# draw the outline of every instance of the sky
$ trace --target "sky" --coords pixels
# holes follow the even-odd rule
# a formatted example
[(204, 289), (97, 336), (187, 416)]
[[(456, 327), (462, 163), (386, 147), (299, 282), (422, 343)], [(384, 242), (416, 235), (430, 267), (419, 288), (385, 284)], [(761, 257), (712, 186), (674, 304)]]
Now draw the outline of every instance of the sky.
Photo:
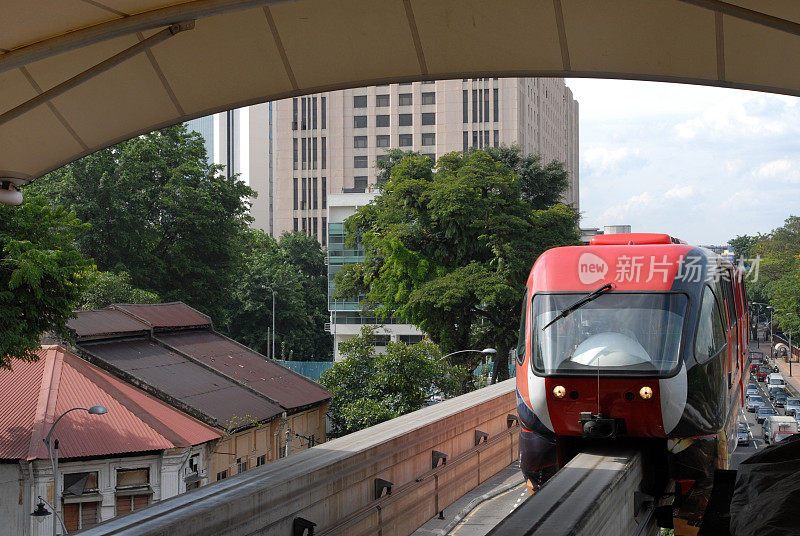
[(747, 91), (664, 83), (608, 80), (568, 79), (567, 83), (579, 103), (581, 228), (630, 223), (633, 232), (663, 232), (697, 245), (721, 245), (738, 235), (764, 233), (782, 225), (787, 216), (800, 214), (800, 106), (798, 98)]

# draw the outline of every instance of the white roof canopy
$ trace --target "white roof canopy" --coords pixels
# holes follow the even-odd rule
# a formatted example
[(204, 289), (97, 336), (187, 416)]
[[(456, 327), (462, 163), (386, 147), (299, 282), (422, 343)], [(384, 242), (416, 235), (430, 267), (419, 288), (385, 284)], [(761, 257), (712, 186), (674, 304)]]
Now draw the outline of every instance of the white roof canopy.
[(267, 1), (263, 0), (199, 0), (179, 2), (153, 0), (0, 0), (0, 176), (28, 181), (98, 149), (151, 130), (226, 109), (307, 93), (397, 81), (488, 76), (551, 76), (643, 79), (722, 86), (800, 95), (800, 70), (793, 58), (800, 58), (800, 2), (794, 0), (757, 1), (677, 0), (325, 0)]

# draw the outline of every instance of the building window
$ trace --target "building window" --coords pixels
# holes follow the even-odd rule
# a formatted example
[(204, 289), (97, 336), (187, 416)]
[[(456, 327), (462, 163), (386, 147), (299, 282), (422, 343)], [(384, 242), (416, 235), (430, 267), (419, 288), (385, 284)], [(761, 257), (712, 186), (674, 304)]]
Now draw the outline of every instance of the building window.
[(479, 103), (478, 96), (478, 90), (473, 88), (472, 93), (472, 122), (478, 122), (478, 101)]
[(313, 218), (313, 234), (315, 238), (318, 238), (318, 220), (317, 218)]
[(353, 99), (353, 104), (354, 108), (366, 108), (367, 106), (367, 96), (363, 95), (361, 96), (354, 96)]
[(320, 110), (321, 116), (321, 127), (322, 129), (326, 129), (326, 97), (322, 95), (321, 100), (321, 112)]
[(298, 169), (298, 139), (294, 137), (293, 142), (293, 169), (296, 170)]
[(242, 473), (246, 471), (247, 469), (247, 460), (242, 460), (242, 458), (238, 458), (237, 460), (237, 464), (238, 470), (237, 468), (237, 473)]
[(355, 136), (354, 139), (354, 148), (367, 148), (367, 136)]
[(354, 179), (354, 187), (355, 189), (359, 189), (364, 192), (367, 188), (368, 180), (367, 176), (355, 176)]
[(313, 194), (313, 209), (317, 210), (318, 206), (318, 182), (317, 177), (313, 178), (313, 188), (312, 190)]
[(362, 169), (368, 167), (368, 163), (367, 156), (355, 156), (354, 159), (354, 168)]
[(294, 178), (293, 181), (293, 208), (294, 210), (298, 210), (298, 178)]
[(493, 97), (494, 117), (494, 121), (497, 122), (499, 121), (499, 89), (495, 88), (493, 91)]
[(425, 84), (435, 84), (435, 81), (433, 80), (429, 80), (431, 81), (423, 81), (420, 83)]
[(390, 104), (390, 95), (386, 94), (388, 95), (376, 95), (376, 107), (388, 107)]
[(322, 210), (327, 209), (327, 192), (326, 177), (322, 177), (321, 182), (322, 204)]
[(303, 217), (301, 220), (302, 230), (303, 234), (307, 234), (307, 218)]
[(483, 134), (484, 134), (483, 145), (484, 148), (489, 147), (489, 131), (487, 130), (485, 130)]
[(407, 344), (416, 344), (420, 342), (424, 339), (424, 335), (398, 335), (398, 341)]
[(62, 508), (63, 521), (69, 532), (91, 527), (97, 525), (100, 521), (98, 516), (100, 501), (93, 501), (88, 498), (99, 493), (98, 481), (98, 472), (94, 472), (69, 473), (64, 475), (64, 486)]
[(462, 122), (467, 124), (469, 121), (469, 117), (468, 113), (469, 107), (468, 100), (469, 102), (468, 95), (469, 95), (468, 90), (462, 90), (462, 113), (463, 111)]
[(322, 241), (321, 245), (324, 247), (327, 246), (327, 219), (326, 217), (322, 217)]
[(390, 136), (388, 135), (377, 135), (376, 138), (376, 146), (380, 148), (390, 147)]
[(494, 147), (499, 147), (499, 130), (494, 130)]
[(403, 94), (399, 94), (399, 105), (402, 106), (409, 106), (413, 104), (413, 99), (412, 94), (408, 93), (401, 93)]
[(376, 126), (379, 127), (388, 127), (390, 126), (390, 122), (389, 115), (377, 115), (376, 118)]
[(256, 467), (258, 467), (266, 464), (266, 454), (259, 456), (256, 459)]
[(405, 83), (400, 83), (397, 85), (402, 86), (409, 86), (413, 84), (410, 82), (403, 82)]
[(149, 482), (149, 469), (146, 468), (142, 469), (117, 469), (116, 494), (116, 515), (120, 515), (126, 513), (146, 507), (150, 502), (150, 497), (152, 493)]
[(312, 129), (316, 129), (317, 127), (317, 98), (318, 97), (314, 96), (311, 101), (312, 111)]
[(366, 128), (367, 126), (367, 116), (354, 116), (354, 128)]
[[(216, 475), (216, 480), (218, 481), (227, 478), (228, 474), (228, 471), (226, 470), (219, 472)], [(297, 221), (295, 218), (295, 222)]]
[(298, 100), (297, 98), (293, 98), (293, 109), (292, 130), (297, 130), (298, 124), (298, 106), (297, 102)]
[(422, 124), (423, 126), (430, 125), (435, 125), (436, 123), (436, 114), (434, 113), (422, 113)]
[(313, 145), (312, 154), (312, 169), (317, 169), (318, 151), (318, 140), (315, 136), (315, 138), (312, 138)]
[(400, 134), (399, 137), (399, 146), (402, 147), (409, 147), (413, 145), (413, 138), (412, 134)]
[(326, 137), (322, 137), (321, 140), (321, 158), (322, 164), (321, 168), (326, 170), (326, 159), (327, 155), (326, 146)]
[(92, 501), (88, 502), (62, 503), (62, 513), (64, 524), (68, 532), (71, 533), (82, 529), (86, 529), (97, 525), (100, 521), (99, 517), (100, 501)]
[(463, 151), (466, 152), (468, 148), (469, 144), (469, 135), (468, 131), (463, 131), (463, 141), (462, 139), (463, 145)]
[(293, 218), (293, 230), (294, 232), (298, 232), (298, 218)]
[(477, 131), (473, 131), (472, 134), (472, 147), (478, 147), (479, 141), (478, 133)]
[(490, 121), (489, 97), (489, 90), (485, 89), (483, 92), (483, 114), (485, 123)]
[(435, 153), (423, 153), (422, 156), (428, 157), (432, 162), (434, 165), (436, 161), (436, 157)]
[(389, 161), (389, 156), (385, 154), (381, 155), (378, 155), (376, 158), (376, 163), (384, 163)]
[(301, 109), (302, 113), (301, 120), (301, 127), (300, 125), (301, 130), (305, 130), (307, 128), (306, 115), (306, 111), (307, 107), (306, 102), (307, 98), (301, 98)]
[(304, 211), (307, 207), (306, 203), (307, 197), (307, 181), (306, 177), (301, 179), (302, 183), (302, 192), (300, 209)]
[(302, 138), (301, 159), (301, 167), (304, 171), (306, 168), (307, 145), (307, 140), (306, 138)]
[(390, 335), (373, 335), (373, 346), (378, 347), (383, 347), (387, 346), (390, 341)]
[(435, 94), (435, 92), (423, 92), (421, 95), (423, 105), (431, 105), (436, 103)]
[(412, 126), (412, 114), (399, 114), (399, 126)]
[(422, 136), (422, 145), (425, 146), (431, 146), (435, 145), (435, 134), (433, 133), (423, 133)]

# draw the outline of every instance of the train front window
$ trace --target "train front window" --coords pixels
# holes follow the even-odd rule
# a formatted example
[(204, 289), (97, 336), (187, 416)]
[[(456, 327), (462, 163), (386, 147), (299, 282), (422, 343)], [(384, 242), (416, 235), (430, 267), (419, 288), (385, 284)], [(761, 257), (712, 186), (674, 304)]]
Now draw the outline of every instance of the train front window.
[(665, 376), (671, 374), (678, 365), (684, 319), (688, 301), (683, 293), (649, 293), (645, 294), (608, 291), (544, 329), (564, 309), (580, 298), (581, 294), (537, 294), (533, 300), (533, 367), (536, 372), (546, 374), (582, 375), (587, 374)]

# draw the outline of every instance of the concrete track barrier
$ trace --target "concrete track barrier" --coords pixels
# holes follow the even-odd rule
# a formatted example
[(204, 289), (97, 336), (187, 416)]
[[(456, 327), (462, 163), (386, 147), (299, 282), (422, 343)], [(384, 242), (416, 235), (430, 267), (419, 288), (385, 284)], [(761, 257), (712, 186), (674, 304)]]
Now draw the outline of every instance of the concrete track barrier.
[[(461, 495), (515, 460), (518, 455), (516, 420), (508, 418), (515, 413), (515, 384), (513, 379), (438, 404), (298, 453), (104, 523), (80, 533), (84, 536), (208, 536), (291, 535), (304, 533), (301, 527), (310, 522), (315, 524), (315, 534), (375, 534), (403, 536), (409, 534)], [(433, 468), (433, 458), (440, 458), (437, 467)], [(387, 494), (386, 483), (391, 483), (391, 493)], [(381, 498), (375, 496), (379, 488), (383, 490)], [(434, 452), (446, 455), (446, 461)]]

